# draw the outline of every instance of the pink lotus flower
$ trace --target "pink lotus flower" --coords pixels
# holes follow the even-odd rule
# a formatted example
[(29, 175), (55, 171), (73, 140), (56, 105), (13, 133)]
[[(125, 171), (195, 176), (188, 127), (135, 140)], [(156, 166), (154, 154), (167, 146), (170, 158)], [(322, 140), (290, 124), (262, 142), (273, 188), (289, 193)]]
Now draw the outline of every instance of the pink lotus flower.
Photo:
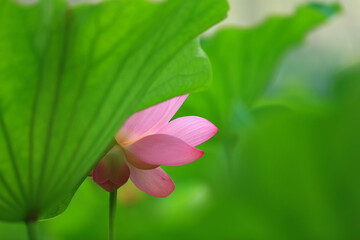
[(117, 143), (94, 169), (91, 175), (94, 181), (106, 190), (110, 192), (114, 191), (121, 186), (126, 183), (129, 177), (136, 187), (149, 194), (156, 197), (165, 197), (172, 193), (175, 187), (174, 183), (164, 170), (159, 167), (160, 165), (169, 166), (178, 166), (190, 163), (202, 157), (204, 152), (194, 147), (213, 137), (218, 131), (217, 127), (207, 120), (201, 117), (191, 116), (183, 117), (170, 121), (189, 94), (178, 97), (176, 97), (136, 113), (131, 116), (124, 124), (115, 136)]

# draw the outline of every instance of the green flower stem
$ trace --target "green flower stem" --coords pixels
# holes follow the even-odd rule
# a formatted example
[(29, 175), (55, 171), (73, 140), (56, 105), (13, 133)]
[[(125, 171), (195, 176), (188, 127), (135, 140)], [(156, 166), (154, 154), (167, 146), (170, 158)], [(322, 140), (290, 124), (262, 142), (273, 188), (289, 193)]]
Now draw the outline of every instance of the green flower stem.
[(40, 239), (39, 235), (40, 236), (39, 232), (38, 223), (37, 221), (27, 221), (26, 224), (27, 228), (28, 238), (30, 240), (38, 240)]
[(117, 195), (117, 190), (113, 191), (115, 192), (110, 192), (109, 199), (109, 240), (114, 240), (115, 238), (115, 228), (114, 228), (116, 216)]

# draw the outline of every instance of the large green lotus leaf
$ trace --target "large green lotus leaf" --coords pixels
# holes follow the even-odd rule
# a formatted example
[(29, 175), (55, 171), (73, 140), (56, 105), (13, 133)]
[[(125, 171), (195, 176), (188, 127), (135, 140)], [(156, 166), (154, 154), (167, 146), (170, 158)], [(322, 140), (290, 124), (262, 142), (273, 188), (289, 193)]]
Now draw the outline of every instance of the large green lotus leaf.
[[(141, 109), (159, 102), (163, 99), (167, 99), (173, 96), (171, 93), (171, 89), (176, 89), (182, 93), (187, 93), (191, 89), (198, 91), (208, 88), (212, 74), (209, 60), (200, 46), (198, 39), (185, 47), (172, 61), (167, 67), (163, 69), (160, 75), (158, 76), (156, 82), (151, 87), (140, 104), (139, 109)], [(187, 62), (183, 60), (187, 58)]]
[(50, 0), (43, 0), (33, 5), (23, 6), (11, 0), (2, 0), (0, 6), (0, 220), (21, 221), (54, 216), (63, 211), (73, 193), (95, 164), (124, 120), (134, 111), (174, 96), (197, 90), (206, 85), (210, 75), (208, 60), (199, 48), (198, 41), (194, 40), (199, 34), (225, 17), (228, 6), (225, 0), (173, 0), (160, 3), (152, 3), (141, 0), (106, 1), (93, 5), (68, 6), (64, 1)]
[[(330, 5), (322, 4), (308, 4), (298, 8), (294, 14), (287, 16), (275, 16), (268, 19), (263, 23), (257, 26), (251, 28), (227, 27), (218, 31), (212, 36), (202, 39), (202, 45), (212, 64), (214, 80), (210, 89), (204, 92), (190, 96), (192, 102), (198, 103), (193, 106), (196, 111), (200, 111), (219, 125), (224, 125), (223, 129), (229, 128), (229, 123), (234, 127), (239, 122), (238, 118), (243, 114), (242, 108), (251, 108), (263, 94), (271, 82), (280, 62), (288, 51), (293, 47), (301, 43), (307, 34), (318, 26), (324, 23), (336, 13), (340, 9), (337, 4)], [(234, 128), (229, 131), (233, 132)]]

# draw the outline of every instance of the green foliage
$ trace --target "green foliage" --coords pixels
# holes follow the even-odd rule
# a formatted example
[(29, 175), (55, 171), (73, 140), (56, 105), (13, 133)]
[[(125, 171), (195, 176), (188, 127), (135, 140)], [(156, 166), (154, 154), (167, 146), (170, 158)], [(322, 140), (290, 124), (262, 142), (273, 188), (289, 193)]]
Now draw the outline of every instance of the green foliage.
[(192, 101), (197, 102), (199, 107), (198, 110), (206, 114), (207, 116), (217, 120), (216, 124), (221, 124), (225, 129), (228, 124), (233, 124), (233, 119), (229, 123), (229, 118), (236, 118), (239, 115), (238, 110), (244, 107), (249, 108), (253, 107), (269, 86), (280, 62), (287, 51), (298, 44), (303, 40), (307, 33), (326, 21), (339, 11), (339, 5), (309, 4), (298, 9), (294, 15), (286, 16), (278, 16), (267, 19), (265, 22), (252, 28), (242, 28), (230, 27), (222, 29), (213, 36), (202, 39), (202, 45), (209, 57), (213, 68), (214, 80), (210, 90), (192, 97)]
[(55, 216), (65, 209), (73, 193), (95, 164), (123, 121), (134, 111), (174, 96), (201, 89), (209, 81), (210, 71), (208, 60), (200, 49), (196, 37), (202, 32), (225, 17), (228, 6), (225, 0), (174, 0), (161, 3), (152, 3), (141, 0), (105, 1), (100, 4), (71, 7), (61, 0), (42, 0), (33, 5), (23, 6), (11, 0), (2, 0), (0, 6), (0, 220), (21, 221)]
[[(288, 102), (284, 101), (280, 104), (265, 106), (259, 105), (260, 101), (271, 84), (275, 72), (285, 53), (300, 42), (310, 30), (324, 23), (333, 16), (330, 12), (334, 14), (339, 10), (339, 5), (309, 4), (298, 8), (293, 16), (278, 16), (269, 18), (263, 23), (253, 28), (244, 29), (238, 28), (226, 28), (221, 30), (213, 36), (202, 40), (203, 46), (210, 59), (213, 68), (214, 80), (209, 90), (191, 95), (188, 100), (197, 103), (187, 107), (187, 112), (195, 113), (207, 118), (216, 124), (220, 130), (215, 139), (219, 140), (216, 146), (211, 147), (222, 149), (215, 152), (218, 160), (222, 162), (223, 178), (228, 179), (227, 174), (233, 176), (238, 174), (233, 168), (241, 164), (238, 160), (239, 156), (237, 150), (240, 138), (251, 129), (255, 115), (261, 114), (270, 115), (274, 112), (284, 112), (289, 111)], [(214, 166), (214, 172), (218, 166)]]
[[(262, 24), (250, 29), (225, 29), (202, 42), (214, 70), (214, 81), (209, 90), (201, 93), (191, 94), (178, 115), (196, 115), (208, 118), (219, 127), (219, 133), (210, 141), (200, 146), (205, 152), (204, 158), (185, 166), (165, 169), (177, 184), (174, 193), (165, 199), (154, 198), (134, 189), (130, 191), (127, 185), (120, 189), (120, 205), (117, 213), (118, 239), (207, 239), (302, 240), (355, 240), (360, 238), (359, 224), (360, 210), (359, 162), (360, 154), (360, 111), (358, 105), (360, 98), (360, 65), (356, 65), (328, 80), (325, 93), (318, 94), (307, 89), (283, 89), (270, 95), (265, 94), (271, 85), (279, 63), (292, 47), (299, 44), (309, 31), (330, 19), (339, 11), (339, 5), (309, 4), (300, 8), (291, 16), (269, 18)], [(140, 98), (133, 97), (131, 92), (125, 92), (133, 104), (124, 117), (134, 111), (190, 89), (196, 91), (207, 85), (205, 80), (209, 78), (208, 63), (194, 37), (188, 37), (181, 48), (161, 69), (151, 86), (138, 91), (145, 95)], [(52, 221), (41, 224), (45, 238), (60, 239), (102, 239), (106, 234), (108, 194), (89, 180), (81, 187), (67, 212)], [(140, 3), (144, 4), (142, 13), (153, 10), (144, 7), (148, 5), (160, 10), (152, 16), (165, 14), (169, 6), (175, 7), (169, 17), (177, 14), (174, 3), (191, 5), (202, 1), (173, 1), (157, 4), (129, 0), (120, 2), (134, 6)], [(25, 236), (23, 225), (0, 223), (0, 239), (19, 239)], [(72, 196), (72, 191), (67, 191), (51, 210), (48, 216), (55, 215), (65, 207)], [(0, 160), (1, 171), (6, 173), (6, 180), (13, 184), (12, 189), (19, 191), (13, 176), (11, 162), (5, 164)], [(13, 117), (4, 123), (12, 126), (26, 120), (27, 109), (20, 118)], [(23, 85), (2, 84), (8, 88), (0, 88), (1, 96), (7, 96), (12, 87), (16, 90)], [(18, 133), (12, 127), (11, 139), (23, 135), (25, 144), (29, 138), (21, 128)], [(24, 100), (31, 99), (25, 90), (16, 96)], [(52, 139), (49, 146), (56, 150), (56, 139)], [(102, 90), (100, 85), (93, 79), (96, 89)], [(10, 197), (2, 193), (4, 189), (1, 184), (0, 196)], [(1, 207), (0, 217), (6, 213), (11, 214), (10, 210), (3, 212)], [(57, 116), (66, 113), (58, 108)], [(53, 136), (63, 133), (54, 129)], [(126, 44), (142, 47), (132, 41)], [(28, 164), (17, 157), (17, 163)], [(54, 157), (50, 154), (51, 164), (55, 164)], [(219, 4), (220, 9), (226, 10), (226, 5)], [(29, 74), (24, 70), (13, 74)], [(139, 79), (142, 84), (150, 80)], [(61, 127), (62, 117), (56, 125)], [(312, 81), (316, 82), (318, 76), (313, 76)], [(138, 78), (130, 83), (137, 85)], [(124, 93), (120, 87), (115, 92)], [(213, 15), (220, 14), (214, 8)], [(119, 116), (119, 125), (124, 118)], [(53, 176), (62, 183), (62, 178)], [(167, 24), (159, 20), (158, 25)], [(87, 123), (87, 118), (81, 118), (83, 122)], [(83, 129), (78, 123), (79, 133)], [(66, 162), (70, 162), (69, 158), (62, 158)], [(85, 9), (89, 6), (82, 6), (78, 9)], [(63, 187), (52, 184), (53, 188)], [(95, 163), (96, 159), (86, 159)], [(19, 103), (11, 106), (23, 106)], [(184, 32), (176, 37), (181, 38)], [(120, 80), (126, 83), (131, 80)], [(208, 10), (202, 14), (210, 14)], [(36, 126), (40, 129), (40, 121)], [(55, 163), (61, 167), (63, 163)], [(12, 101), (20, 100), (13, 97)]]
[[(312, 106), (306, 105), (307, 111), (297, 110), (280, 113), (273, 112), (269, 115), (255, 118), (255, 126), (251, 133), (241, 139), (241, 144), (238, 150), (243, 163), (240, 170), (243, 174), (238, 176), (239, 186), (236, 191), (243, 196), (244, 205), (253, 212), (261, 215), (262, 221), (266, 224), (266, 228), (271, 230), (268, 234), (279, 237), (275, 239), (358, 239), (360, 235), (357, 219), (360, 215), (359, 203), (360, 199), (359, 180), (359, 170), (360, 144), (358, 140), (360, 129), (360, 116), (358, 108), (360, 84), (360, 68), (357, 66), (339, 75), (335, 82), (333, 92), (326, 101), (321, 104), (314, 102)], [(263, 226), (251, 232), (256, 239), (263, 239), (256, 236)]]

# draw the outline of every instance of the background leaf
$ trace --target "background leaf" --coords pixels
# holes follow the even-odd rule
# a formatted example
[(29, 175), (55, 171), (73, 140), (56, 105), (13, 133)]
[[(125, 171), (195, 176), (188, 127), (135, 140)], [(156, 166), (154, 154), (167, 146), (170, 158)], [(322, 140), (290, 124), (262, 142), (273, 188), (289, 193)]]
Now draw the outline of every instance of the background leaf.
[[(263, 23), (253, 28), (242, 29), (238, 28), (228, 28), (222, 29), (214, 35), (202, 40), (203, 46), (212, 64), (214, 77), (213, 82), (209, 90), (191, 95), (188, 101), (197, 102), (191, 105), (185, 105), (180, 114), (198, 114), (209, 119), (219, 127), (220, 131), (214, 138), (218, 143), (210, 148), (220, 148), (221, 150), (216, 151), (217, 157), (221, 163), (223, 178), (231, 181), (227, 175), (234, 177), (239, 173), (234, 169), (242, 165), (236, 150), (242, 135), (251, 130), (255, 116), (261, 109), (269, 111), (269, 116), (274, 111), (287, 111), (288, 107), (286, 100), (279, 103), (266, 102), (265, 95), (270, 86), (278, 66), (286, 53), (293, 47), (301, 42), (309, 31), (330, 19), (340, 8), (338, 4), (329, 5), (325, 4), (309, 4), (299, 7), (292, 16), (277, 16), (269, 18)], [(219, 167), (214, 163), (214, 172)]]
[(208, 55), (213, 68), (214, 81), (209, 91), (191, 96), (192, 101), (198, 102), (197, 106), (201, 106), (197, 110), (216, 120), (217, 125), (223, 124), (225, 129), (228, 124), (233, 124), (228, 120), (235, 121), (236, 116), (238, 109), (242, 106), (248, 108), (252, 108), (265, 93), (274, 78), (278, 66), (285, 54), (293, 47), (301, 43), (308, 33), (331, 18), (340, 8), (338, 4), (329, 5), (323, 4), (308, 4), (298, 8), (294, 14), (289, 16), (277, 16), (269, 18), (263, 23), (252, 28), (228, 27), (221, 29), (212, 36), (203, 38), (201, 42), (204, 49)]
[[(221, 0), (201, 1), (169, 1), (162, 3), (152, 3), (140, 0), (114, 1), (107, 1), (100, 4), (70, 7), (63, 1), (42, 1), (32, 6), (22, 6), (10, 0), (5, 0), (0, 3), (0, 103), (1, 110), (0, 121), (0, 220), (19, 221), (54, 216), (64, 209), (58, 207), (63, 198), (74, 191), (90, 171), (125, 118), (137, 109), (202, 87), (207, 81), (210, 74), (207, 60), (194, 39), (202, 32), (225, 17), (228, 6), (226, 2)], [(184, 67), (187, 62), (194, 62), (194, 66)], [(168, 79), (172, 87), (166, 87)], [(196, 71), (196, 67), (201, 67), (202, 71)]]

